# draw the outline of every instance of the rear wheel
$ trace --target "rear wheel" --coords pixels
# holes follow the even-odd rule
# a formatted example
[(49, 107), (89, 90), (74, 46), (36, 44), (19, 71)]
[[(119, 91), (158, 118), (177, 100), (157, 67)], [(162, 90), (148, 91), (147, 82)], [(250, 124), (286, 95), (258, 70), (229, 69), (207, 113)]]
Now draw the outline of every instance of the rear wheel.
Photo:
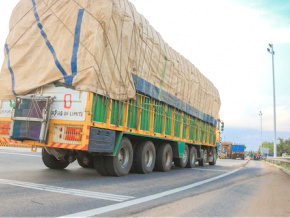
[(42, 158), (43, 162), (45, 165), (46, 166), (51, 169), (65, 169), (69, 164), (69, 162), (67, 161), (62, 161), (57, 159), (52, 155), (51, 155), (47, 152), (45, 148), (43, 148), (42, 151)]
[(128, 174), (132, 166), (133, 160), (133, 150), (132, 145), (129, 139), (125, 137), (124, 137), (121, 142), (118, 149), (116, 156), (110, 157), (106, 157), (105, 160), (106, 167), (107, 171), (110, 176), (123, 176)]
[(147, 141), (142, 143), (140, 144), (142, 145), (136, 145), (135, 151), (134, 154), (134, 172), (143, 174), (150, 173), (152, 172), (155, 164), (156, 157), (156, 153), (154, 145), (151, 141)]
[(79, 152), (77, 156), (77, 160), (79, 165), (84, 168), (94, 168), (94, 160), (92, 156), (88, 154)]
[(164, 144), (163, 144), (157, 148), (156, 160), (155, 167), (156, 170), (159, 171), (165, 172), (170, 170), (172, 165), (173, 153), (172, 149), (170, 144), (166, 143)]
[(189, 160), (189, 149), (187, 145), (185, 145), (183, 157), (181, 158), (174, 158), (174, 162), (175, 166), (182, 168), (184, 168), (187, 164)]
[(217, 157), (217, 155), (216, 148), (214, 148), (212, 149), (213, 161), (208, 163), (210, 164), (208, 165), (216, 165)]
[(197, 162), (199, 162), (199, 166), (205, 166), (206, 165), (208, 156), (207, 155), (207, 151), (205, 148), (203, 151), (203, 158), (202, 159)]
[(96, 170), (100, 175), (104, 176), (108, 176), (108, 173), (106, 167), (105, 158), (107, 157), (101, 156), (98, 156), (94, 157), (94, 166)]
[(188, 162), (186, 166), (188, 168), (194, 168), (195, 166), (197, 154), (197, 152), (195, 148), (195, 147), (192, 146), (190, 149), (189, 154), (189, 158)]

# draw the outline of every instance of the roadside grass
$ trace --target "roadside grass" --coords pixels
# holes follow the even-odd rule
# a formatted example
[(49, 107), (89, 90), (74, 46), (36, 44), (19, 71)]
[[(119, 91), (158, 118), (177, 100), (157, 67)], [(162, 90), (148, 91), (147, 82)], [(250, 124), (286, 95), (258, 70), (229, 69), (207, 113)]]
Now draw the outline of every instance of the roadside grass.
[(279, 166), (280, 166), (288, 170), (289, 172), (290, 170), (290, 166), (287, 166), (279, 164)]

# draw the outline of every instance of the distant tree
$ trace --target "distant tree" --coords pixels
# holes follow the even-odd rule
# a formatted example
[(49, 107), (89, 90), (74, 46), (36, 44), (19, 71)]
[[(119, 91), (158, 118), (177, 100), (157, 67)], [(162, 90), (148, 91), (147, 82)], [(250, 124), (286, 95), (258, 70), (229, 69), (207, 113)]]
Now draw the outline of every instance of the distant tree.
[[(262, 143), (262, 145), (263, 148), (269, 148), (269, 154), (273, 154), (274, 152), (274, 143), (272, 142), (266, 142), (268, 141)], [(258, 153), (261, 153), (260, 148), (259, 146), (259, 150)]]
[[(277, 145), (277, 156), (282, 156), (283, 152), (284, 153), (290, 154), (290, 138), (288, 139), (286, 139), (278, 138), (279, 142)], [(269, 153), (272, 154), (274, 153), (274, 143), (272, 142), (263, 142), (262, 147), (265, 148), (269, 148)], [(261, 153), (261, 147), (259, 147), (258, 152), (259, 153)]]
[(283, 152), (284, 153), (290, 154), (290, 138), (286, 139), (278, 138), (279, 142), (277, 146), (277, 156), (282, 156)]

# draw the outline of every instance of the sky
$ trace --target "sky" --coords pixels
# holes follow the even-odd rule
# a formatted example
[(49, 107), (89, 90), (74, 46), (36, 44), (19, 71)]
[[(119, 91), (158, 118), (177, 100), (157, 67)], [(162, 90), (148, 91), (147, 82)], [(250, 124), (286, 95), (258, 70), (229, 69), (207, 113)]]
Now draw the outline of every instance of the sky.
[[(290, 0), (275, 1), (271, 0), (151, 0), (131, 0), (137, 9), (162, 36), (169, 45), (193, 63), (206, 77), (212, 81), (219, 91), (222, 103), (220, 117), (225, 123), (225, 132), (227, 140), (236, 140), (243, 141), (244, 130), (252, 130), (252, 138), (259, 140), (260, 120), (259, 112), (262, 111), (263, 136), (269, 141), (273, 140), (273, 91), (272, 58), (267, 49), (269, 43), (273, 43), (275, 52), (275, 67), (277, 122), (277, 131), (284, 137), (290, 137), (290, 35)], [(0, 54), (0, 61), (2, 64), (4, 57), (4, 44), (9, 30), (8, 26), (11, 13), (19, 0), (10, 0), (0, 2), (0, 42), (3, 46), (3, 50)]]

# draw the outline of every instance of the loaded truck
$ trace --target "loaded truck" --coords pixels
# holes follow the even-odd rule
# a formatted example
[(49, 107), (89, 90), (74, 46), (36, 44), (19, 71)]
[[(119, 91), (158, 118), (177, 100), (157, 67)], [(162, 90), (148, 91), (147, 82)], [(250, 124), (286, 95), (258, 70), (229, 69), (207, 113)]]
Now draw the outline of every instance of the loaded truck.
[(244, 160), (245, 158), (245, 145), (243, 144), (237, 144), (233, 143), (232, 146), (231, 158), (233, 159), (240, 158)]
[(232, 142), (230, 141), (222, 141), (221, 146), (221, 153), (219, 154), (219, 158), (224, 159), (231, 158), (232, 146)]
[(133, 5), (127, 0), (40, 1), (34, 0), (20, 0), (12, 14), (10, 22), (10, 31), (5, 44), (5, 58), (0, 75), (1, 86), (0, 99), (0, 145), (22, 144), (31, 146), (32, 152), (42, 147), (42, 160), (45, 166), (52, 169), (63, 169), (76, 160), (83, 168), (95, 168), (100, 175), (123, 176), (131, 172), (146, 174), (154, 171), (170, 171), (173, 161), (175, 166), (193, 168), (197, 161), (200, 166), (217, 164), (217, 149), (223, 124), (218, 117), (221, 103), (219, 93), (211, 81), (201, 74), (195, 66), (169, 46), (142, 15), (138, 13)]

